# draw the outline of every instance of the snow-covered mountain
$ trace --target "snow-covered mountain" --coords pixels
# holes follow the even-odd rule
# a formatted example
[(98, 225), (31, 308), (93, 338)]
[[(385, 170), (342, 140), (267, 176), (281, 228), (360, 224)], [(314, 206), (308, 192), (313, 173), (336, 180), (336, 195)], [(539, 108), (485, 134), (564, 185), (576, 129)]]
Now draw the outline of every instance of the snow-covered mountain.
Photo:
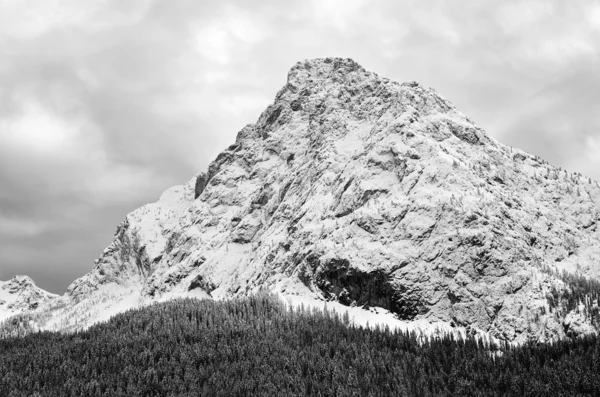
[(498, 143), (435, 91), (413, 82), (399, 84), (369, 72), (350, 59), (327, 58), (299, 62), (290, 70), (286, 84), (256, 122), (241, 129), (235, 142), (213, 160), (207, 171), (185, 184), (167, 190), (157, 202), (134, 210), (118, 228), (113, 242), (106, 248), (89, 273), (71, 284), (64, 296), (50, 300), (37, 309), (36, 326), (47, 329), (71, 329), (84, 327), (131, 307), (181, 296), (231, 298), (270, 289), (293, 302), (323, 302), (346, 307), (358, 318), (401, 324), (432, 324), (466, 329), (509, 341), (542, 340), (595, 331), (585, 310), (551, 311), (547, 296), (574, 288), (558, 271), (565, 270), (595, 279), (600, 273), (598, 232), (600, 188), (596, 182), (553, 166), (537, 157)]
[(0, 322), (11, 316), (31, 311), (37, 309), (41, 305), (49, 301), (57, 298), (58, 296), (50, 293), (36, 286), (34, 282), (27, 276), (16, 276), (6, 282), (0, 281)]

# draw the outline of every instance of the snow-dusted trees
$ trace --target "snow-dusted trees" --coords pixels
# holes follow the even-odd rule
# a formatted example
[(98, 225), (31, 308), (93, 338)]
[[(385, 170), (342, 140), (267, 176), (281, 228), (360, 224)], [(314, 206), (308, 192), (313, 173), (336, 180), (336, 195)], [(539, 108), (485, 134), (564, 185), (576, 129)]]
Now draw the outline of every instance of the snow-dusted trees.
[(498, 346), (473, 338), (463, 339), (450, 336), (431, 338), (381, 328), (369, 329), (352, 326), (347, 315), (342, 318), (332, 311), (302, 308), (291, 310), (273, 296), (264, 295), (225, 302), (189, 300), (172, 301), (121, 314), (84, 332), (65, 334), (45, 332), (32, 334), (23, 338), (0, 339), (0, 396), (285, 396), (401, 396), (600, 395), (600, 344), (596, 336), (550, 344), (528, 344), (520, 347)]

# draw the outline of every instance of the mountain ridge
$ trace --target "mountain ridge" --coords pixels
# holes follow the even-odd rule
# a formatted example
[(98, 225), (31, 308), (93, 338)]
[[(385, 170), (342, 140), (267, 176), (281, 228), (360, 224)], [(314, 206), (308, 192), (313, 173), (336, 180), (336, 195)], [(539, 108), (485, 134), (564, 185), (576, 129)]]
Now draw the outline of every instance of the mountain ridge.
[(595, 332), (593, 313), (584, 311), (552, 312), (547, 297), (551, 291), (569, 291), (570, 285), (557, 275), (561, 269), (596, 278), (599, 274), (600, 245), (597, 238), (600, 188), (589, 180), (549, 165), (535, 156), (499, 143), (432, 89), (410, 82), (400, 84), (380, 77), (348, 59), (328, 58), (298, 62), (288, 73), (287, 82), (256, 122), (240, 130), (234, 143), (219, 155), (205, 171), (184, 185), (168, 189), (158, 201), (133, 211), (118, 228), (113, 242), (104, 250), (91, 272), (72, 283), (65, 294), (37, 310), (54, 313), (36, 326), (49, 329), (77, 329), (105, 319), (107, 315), (140, 305), (181, 296), (222, 299), (251, 294), (265, 288), (295, 301), (328, 302), (342, 306), (406, 323), (421, 322), (456, 327), (510, 341), (543, 340)]
[(11, 316), (16, 315), (31, 310), (35, 310), (42, 304), (47, 301), (59, 296), (51, 293), (50, 293), (36, 286), (30, 277), (23, 275), (17, 275), (5, 282), (0, 281), (0, 322)]

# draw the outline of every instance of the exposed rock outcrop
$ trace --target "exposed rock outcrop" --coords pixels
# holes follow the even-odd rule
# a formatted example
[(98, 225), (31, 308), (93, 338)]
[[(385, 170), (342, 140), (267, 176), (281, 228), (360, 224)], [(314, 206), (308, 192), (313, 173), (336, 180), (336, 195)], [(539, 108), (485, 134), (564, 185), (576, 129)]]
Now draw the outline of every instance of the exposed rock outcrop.
[(0, 322), (11, 316), (36, 310), (43, 304), (58, 297), (58, 296), (50, 293), (36, 286), (32, 279), (27, 276), (18, 275), (6, 282), (0, 281)]
[(195, 188), (195, 193), (194, 197), (195, 199), (199, 197), (201, 195), (205, 188), (208, 181), (208, 177), (206, 173), (202, 172), (196, 177)]

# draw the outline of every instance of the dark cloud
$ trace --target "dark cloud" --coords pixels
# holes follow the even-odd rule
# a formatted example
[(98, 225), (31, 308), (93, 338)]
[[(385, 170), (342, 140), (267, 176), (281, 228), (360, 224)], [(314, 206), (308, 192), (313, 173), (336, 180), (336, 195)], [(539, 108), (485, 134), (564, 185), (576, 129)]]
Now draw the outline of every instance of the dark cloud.
[(217, 2), (182, 0), (163, 2), (148, 0), (126, 1), (108, 0), (44, 2), (39, 0), (3, 2), (0, 8), (0, 147), (0, 279), (19, 273), (29, 274), (44, 288), (61, 293), (72, 280), (87, 271), (127, 212), (158, 197), (167, 187), (184, 182), (207, 165), (244, 125), (254, 121), (284, 83), (289, 68), (300, 59), (329, 56), (351, 57), (369, 69), (398, 81), (415, 80), (433, 87), (499, 140), (542, 156), (556, 164), (600, 179), (600, 168), (595, 155), (600, 146), (598, 110), (600, 10), (593, 1), (513, 1), (464, 5), (464, 1), (384, 2), (365, 0)]

